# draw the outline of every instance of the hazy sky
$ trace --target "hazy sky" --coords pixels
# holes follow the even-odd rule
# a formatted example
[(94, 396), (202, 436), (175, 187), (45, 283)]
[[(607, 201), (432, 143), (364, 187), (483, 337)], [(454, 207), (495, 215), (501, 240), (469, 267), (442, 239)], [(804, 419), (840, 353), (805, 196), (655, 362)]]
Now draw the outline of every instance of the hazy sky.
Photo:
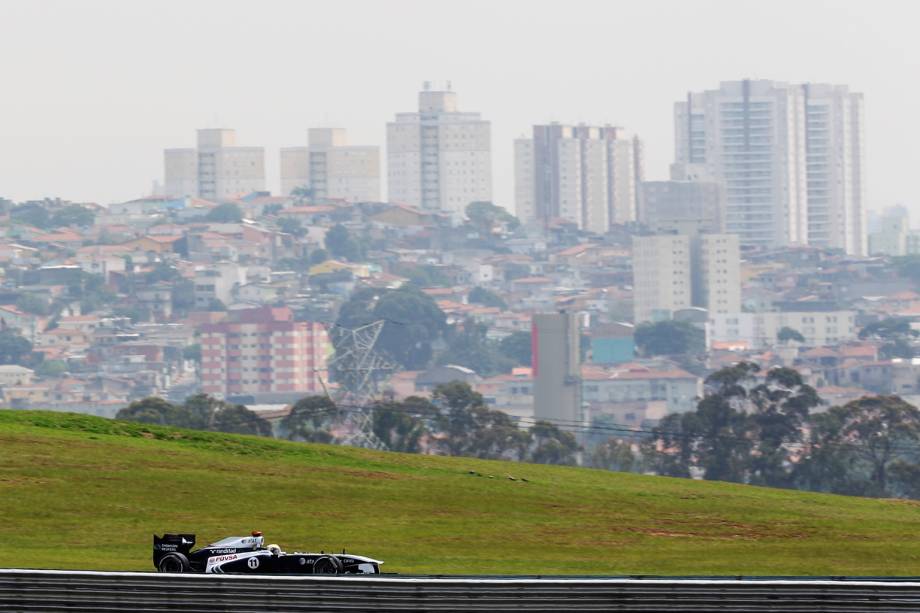
[(266, 146), (270, 189), (278, 190), (278, 147), (305, 144), (308, 126), (346, 126), (353, 144), (385, 144), (385, 123), (398, 111), (413, 111), (422, 81), (451, 81), (462, 110), (479, 111), (493, 123), (494, 200), (513, 207), (512, 139), (545, 121), (610, 123), (624, 126), (646, 140), (647, 178), (665, 178), (673, 153), (672, 105), (689, 91), (716, 87), (719, 81), (746, 78), (844, 83), (866, 94), (870, 208), (880, 208), (896, 202), (909, 203), (920, 218), (918, 136), (920, 132), (920, 38), (915, 35), (919, 4), (907, 1), (731, 0), (542, 1), (530, 0), (334, 0), (330, 1), (128, 0), (98, 1), (0, 0), (0, 195), (17, 200), (50, 196), (110, 203), (147, 194), (154, 179), (162, 178), (162, 148), (193, 146), (196, 127), (236, 127), (239, 144)]

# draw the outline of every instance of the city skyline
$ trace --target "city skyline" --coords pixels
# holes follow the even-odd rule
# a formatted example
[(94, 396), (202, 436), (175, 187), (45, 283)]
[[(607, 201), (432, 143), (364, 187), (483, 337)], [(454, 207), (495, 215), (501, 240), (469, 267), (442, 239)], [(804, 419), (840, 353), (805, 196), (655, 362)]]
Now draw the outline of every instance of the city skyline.
[[(158, 5), (83, 4), (79, 13), (59, 2), (10, 3), (0, 9), (5, 23), (22, 25), (8, 32), (0, 46), (22, 58), (10, 71), (12, 97), (1, 126), (5, 145), (0, 152), (0, 194), (17, 200), (53, 196), (107, 203), (144, 195), (161, 175), (161, 153), (164, 148), (192, 145), (192, 130), (220, 125), (236, 128), (243, 143), (266, 147), (268, 189), (279, 192), (278, 149), (302, 144), (304, 129), (324, 126), (347, 127), (352, 142), (383, 146), (386, 120), (410, 105), (423, 80), (450, 81), (463, 97), (462, 108), (481, 113), (493, 124), (493, 200), (513, 209), (513, 141), (535, 125), (551, 122), (624, 125), (646, 141), (646, 179), (664, 180), (675, 150), (671, 106), (688, 92), (715, 87), (722, 81), (756, 77), (793, 82), (840, 83), (866, 95), (870, 211), (900, 202), (913, 206), (913, 188), (908, 179), (917, 157), (899, 138), (917, 122), (900, 80), (890, 78), (909, 69), (910, 46), (917, 44), (897, 34), (906, 26), (895, 11), (871, 11), (856, 3), (815, 3), (796, 8), (797, 21), (785, 24), (782, 14), (793, 5), (710, 2), (688, 7), (661, 1), (645, 7), (581, 3), (571, 13), (556, 15), (548, 3), (507, 3), (459, 17), (481, 33), (472, 49), (456, 28), (406, 35), (399, 23), (380, 29), (381, 18), (411, 7), (427, 22), (436, 23), (437, 10), (406, 1), (381, 7), (355, 1), (325, 11), (328, 20), (348, 26), (348, 32), (381, 51), (373, 57), (342, 53), (298, 84), (287, 56), (297, 43), (316, 50), (330, 37), (303, 6), (275, 2), (271, 11), (251, 17), (243, 4), (198, 3), (189, 8), (187, 25), (175, 25)], [(606, 17), (634, 24), (603, 39), (567, 36), (545, 49), (536, 42), (554, 27), (578, 20), (590, 11), (601, 29)], [(226, 60), (201, 79), (202, 58), (182, 63), (182, 44), (193, 32), (200, 40), (187, 40), (186, 58), (199, 58), (198, 46), (229, 41), (246, 33), (262, 41), (261, 29), (272, 33), (271, 47), (249, 44), (225, 47)], [(93, 42), (93, 15), (104, 11), (117, 23), (146, 23), (138, 38), (115, 27)], [(530, 25), (516, 49), (501, 53), (499, 33), (525, 19)], [(56, 80), (63, 90), (80, 89), (79, 102), (61, 103), (45, 83)], [(40, 46), (19, 34), (40, 19), (48, 28)], [(755, 19), (763, 26), (740, 35), (725, 24)], [(663, 38), (658, 48), (637, 34), (653, 25)], [(694, 42), (682, 56), (661, 56), (656, 50), (684, 46)], [(706, 25), (706, 13), (720, 12), (719, 27)], [(688, 19), (698, 27), (685, 34), (676, 26)], [(213, 19), (223, 27), (201, 30), (205, 19)], [(786, 33), (780, 46), (774, 31), (782, 24)], [(817, 45), (827, 47), (828, 54), (807, 54)], [(638, 53), (624, 55), (639, 42)]]

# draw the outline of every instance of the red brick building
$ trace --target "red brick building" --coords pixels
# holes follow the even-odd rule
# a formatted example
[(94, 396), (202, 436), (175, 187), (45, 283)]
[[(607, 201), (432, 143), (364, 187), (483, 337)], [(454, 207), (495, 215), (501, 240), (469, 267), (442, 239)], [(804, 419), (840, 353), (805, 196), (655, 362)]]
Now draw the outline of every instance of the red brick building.
[(204, 324), (201, 328), (202, 363), (201, 368), (202, 388), (205, 393), (221, 397), (267, 393), (301, 392), (305, 393), (323, 393), (322, 381), (327, 380), (327, 355), (332, 348), (326, 331), (322, 324), (313, 322), (295, 322), (290, 307), (266, 307), (230, 311), (226, 319), (220, 323)]

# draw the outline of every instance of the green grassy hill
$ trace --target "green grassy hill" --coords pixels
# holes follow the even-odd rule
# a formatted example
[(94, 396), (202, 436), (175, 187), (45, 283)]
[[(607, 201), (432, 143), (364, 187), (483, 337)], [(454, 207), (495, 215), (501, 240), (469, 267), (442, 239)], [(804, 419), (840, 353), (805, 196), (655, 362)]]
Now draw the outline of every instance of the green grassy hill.
[(347, 549), (386, 560), (385, 571), (406, 573), (587, 574), (775, 574), (920, 575), (920, 503), (854, 498), (571, 468), (388, 453), (146, 426), (70, 414), (0, 411), (0, 567), (25, 567), (151, 570), (150, 543), (152, 532), (185, 531), (197, 533), (200, 542), (259, 529), (284, 548)]

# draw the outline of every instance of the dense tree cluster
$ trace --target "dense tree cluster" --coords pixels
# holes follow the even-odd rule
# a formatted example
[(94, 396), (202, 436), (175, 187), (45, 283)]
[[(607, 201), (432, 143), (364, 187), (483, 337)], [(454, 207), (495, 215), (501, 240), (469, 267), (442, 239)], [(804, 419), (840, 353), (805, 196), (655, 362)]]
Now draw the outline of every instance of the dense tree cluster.
[(574, 464), (579, 447), (573, 434), (562, 430), (548, 422), (538, 422), (526, 430), (520, 428), (507, 413), (489, 409), (480, 393), (473, 391), (467, 383), (453, 382), (435, 387), (431, 399), (410, 397), (402, 401), (382, 401), (369, 407), (340, 407), (324, 396), (307, 397), (297, 402), (289, 416), (282, 421), (282, 433), (292, 440), (331, 443), (337, 442), (335, 432), (341, 432), (343, 422), (350, 411), (372, 411), (373, 433), (392, 451), (425, 452), (446, 455), (524, 461), (552, 464)]
[(463, 366), (471, 369), (483, 376), (491, 376), (510, 371), (516, 365), (516, 361), (505, 354), (501, 349), (500, 343), (487, 337), (487, 326), (468, 320), (461, 326), (454, 328), (448, 347), (437, 359), (439, 364), (453, 364)]
[(705, 334), (701, 329), (688, 322), (668, 320), (654, 323), (644, 323), (637, 326), (634, 333), (635, 343), (642, 355), (646, 356), (700, 354), (705, 353)]
[[(394, 290), (381, 290), (373, 288), (363, 288), (353, 292), (350, 298), (340, 309), (338, 318), (331, 332), (334, 346), (338, 341), (338, 333), (335, 328), (354, 329), (381, 320), (386, 321), (375, 348), (406, 370), (417, 370), (426, 368), (432, 360), (433, 352), (432, 344), (443, 337), (448, 331), (446, 317), (431, 297), (410, 286)], [(339, 373), (332, 372), (334, 378)]]
[(507, 304), (499, 295), (492, 291), (479, 286), (475, 286), (468, 292), (468, 302), (489, 307), (496, 307), (502, 309), (507, 309)]
[(889, 317), (870, 324), (864, 327), (859, 334), (859, 339), (870, 339), (884, 342), (879, 349), (879, 356), (884, 359), (901, 358), (908, 359), (914, 357), (915, 353), (913, 343), (920, 333), (911, 327), (911, 322), (908, 318), (898, 317)]
[(32, 343), (15, 331), (8, 329), (2, 329), (0, 332), (0, 365), (13, 364), (25, 366), (31, 365), (33, 361), (33, 348)]
[(50, 230), (63, 227), (87, 227), (93, 225), (95, 218), (95, 214), (91, 209), (75, 204), (61, 205), (45, 202), (28, 202), (12, 207), (10, 213), (12, 223), (28, 225), (41, 229)]
[(920, 411), (896, 396), (865, 397), (825, 411), (814, 411), (822, 404), (815, 390), (805, 383), (797, 370), (777, 367), (762, 374), (755, 364), (741, 363), (714, 373), (706, 379), (707, 390), (695, 411), (670, 415), (661, 421), (644, 444), (643, 456), (649, 470), (658, 474), (684, 477), (699, 476), (708, 479), (848, 494), (879, 496), (917, 496), (920, 490)]
[(350, 234), (347, 228), (341, 224), (337, 224), (328, 230), (325, 237), (325, 248), (332, 257), (352, 262), (358, 262), (364, 260), (366, 256), (364, 244)]
[[(489, 408), (483, 397), (466, 383), (454, 382), (437, 386), (429, 398), (411, 396), (403, 400), (380, 400), (369, 406), (338, 405), (325, 395), (301, 398), (279, 425), (279, 435), (295, 441), (341, 444), (355, 425), (350, 416), (369, 413), (372, 432), (389, 450), (564, 465), (581, 464), (607, 470), (628, 471), (854, 495), (920, 498), (920, 411), (897, 396), (866, 397), (825, 410), (815, 390), (794, 369), (779, 367), (762, 372), (756, 364), (743, 362), (715, 372), (705, 379), (705, 392), (694, 411), (666, 416), (651, 430), (625, 428), (603, 415), (594, 420), (582, 447), (569, 427), (540, 420), (525, 428), (506, 413)], [(155, 397), (134, 402), (117, 413), (119, 419), (197, 429), (272, 436), (272, 427), (245, 407), (198, 394), (177, 405)]]
[(266, 436), (272, 436), (272, 429), (268, 422), (242, 405), (225, 402), (204, 394), (198, 394), (187, 398), (183, 404), (174, 404), (158, 397), (151, 397), (136, 401), (118, 411), (115, 418), (129, 421), (194, 429)]
[(205, 217), (206, 221), (218, 223), (239, 223), (243, 218), (243, 212), (238, 204), (230, 202), (217, 205), (208, 212)]

